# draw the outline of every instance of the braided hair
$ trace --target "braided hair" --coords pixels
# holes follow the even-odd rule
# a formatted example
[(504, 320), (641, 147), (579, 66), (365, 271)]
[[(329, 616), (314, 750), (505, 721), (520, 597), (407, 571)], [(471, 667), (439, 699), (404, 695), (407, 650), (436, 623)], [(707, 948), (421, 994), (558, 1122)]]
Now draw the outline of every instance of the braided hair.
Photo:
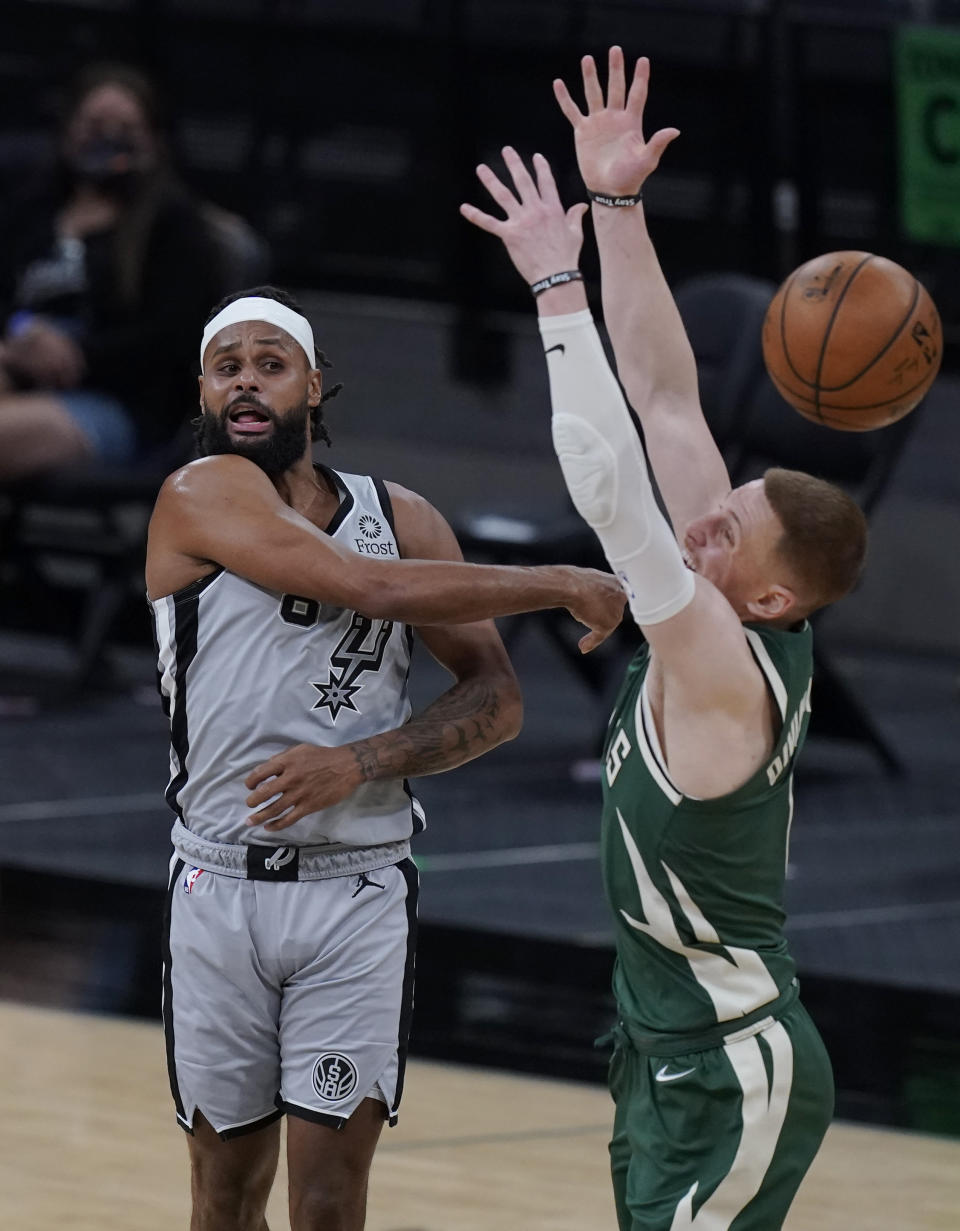
[[(302, 308), (290, 294), (280, 288), (265, 285), (232, 293), (223, 298), (210, 312), (203, 326), (205, 326), (228, 305), (237, 300), (248, 297), (271, 299), (301, 315), (305, 315)], [(337, 382), (322, 393), (320, 403), (311, 410), (310, 418), (311, 436), (313, 441), (323, 441), (329, 448), (332, 443), (324, 419), (322, 409), (323, 403), (337, 396), (343, 387), (342, 382)], [(314, 347), (314, 367), (319, 368), (329, 368), (333, 366), (321, 349)]]

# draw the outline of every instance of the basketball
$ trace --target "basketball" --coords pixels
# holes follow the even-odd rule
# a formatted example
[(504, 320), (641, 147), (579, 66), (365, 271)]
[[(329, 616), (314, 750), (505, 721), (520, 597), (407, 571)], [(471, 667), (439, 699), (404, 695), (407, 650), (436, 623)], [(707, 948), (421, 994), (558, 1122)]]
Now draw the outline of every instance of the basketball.
[(885, 258), (865, 252), (843, 251), (818, 256), (799, 267), (780, 286), (766, 313), (762, 335), (764, 363), (775, 386), (788, 403), (808, 420), (844, 431), (864, 431), (886, 426), (902, 418), (920, 402), (936, 377), (942, 357), (942, 332), (938, 312), (926, 290), (908, 270)]

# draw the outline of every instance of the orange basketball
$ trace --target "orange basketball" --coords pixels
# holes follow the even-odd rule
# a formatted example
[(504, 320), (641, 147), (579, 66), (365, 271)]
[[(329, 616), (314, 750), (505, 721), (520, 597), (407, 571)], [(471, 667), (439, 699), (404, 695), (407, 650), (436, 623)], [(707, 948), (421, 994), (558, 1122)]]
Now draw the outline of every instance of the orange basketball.
[(938, 371), (942, 356), (942, 332), (938, 312), (925, 288), (906, 269), (883, 257), (859, 251), (841, 251), (816, 257), (795, 270), (779, 288), (766, 313), (762, 335), (763, 353), (767, 371), (781, 395), (803, 416), (815, 422), (845, 431), (864, 431), (891, 424), (911, 411), (928, 391)]

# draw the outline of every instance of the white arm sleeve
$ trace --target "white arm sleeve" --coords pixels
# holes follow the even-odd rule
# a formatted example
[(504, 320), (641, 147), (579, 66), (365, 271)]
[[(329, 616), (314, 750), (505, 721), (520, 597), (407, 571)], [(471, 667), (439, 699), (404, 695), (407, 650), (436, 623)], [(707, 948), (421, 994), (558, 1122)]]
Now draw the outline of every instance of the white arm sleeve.
[(651, 485), (645, 455), (619, 385), (609, 365), (589, 309), (572, 314), (538, 318), (547, 361), (552, 405), (552, 433), (554, 446), (571, 498), (581, 516), (596, 532), (609, 564), (623, 583), (635, 621), (641, 626), (659, 623), (675, 615), (694, 599), (695, 577), (685, 565), (671, 528), (658, 507)]

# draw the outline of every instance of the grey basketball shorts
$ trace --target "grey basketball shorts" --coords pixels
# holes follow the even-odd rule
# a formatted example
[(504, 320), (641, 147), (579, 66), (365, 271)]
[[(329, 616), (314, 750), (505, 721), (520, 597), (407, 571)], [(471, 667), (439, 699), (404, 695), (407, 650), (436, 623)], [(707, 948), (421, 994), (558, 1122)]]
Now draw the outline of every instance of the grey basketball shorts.
[(192, 867), (176, 856), (172, 862), (165, 936), (163, 1012), (170, 1083), (179, 1122), (189, 1132), (198, 1109), (224, 1140), (260, 1128), (286, 1113), (339, 1129), (366, 1096), (381, 1099), (393, 1124), (400, 1104), (412, 1007), (418, 878), (412, 859), (358, 875), (285, 882), (242, 879)]

